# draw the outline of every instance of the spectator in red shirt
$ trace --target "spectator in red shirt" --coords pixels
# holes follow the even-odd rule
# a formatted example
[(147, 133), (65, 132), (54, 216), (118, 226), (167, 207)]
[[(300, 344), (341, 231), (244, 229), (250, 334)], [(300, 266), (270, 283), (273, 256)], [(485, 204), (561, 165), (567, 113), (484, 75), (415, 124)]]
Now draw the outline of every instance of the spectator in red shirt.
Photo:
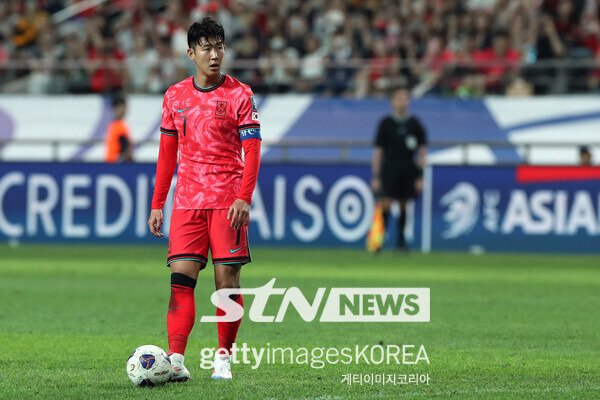
[(125, 56), (121, 51), (117, 49), (116, 42), (114, 37), (104, 37), (99, 49), (93, 49), (89, 55), (89, 60), (93, 63), (98, 63), (92, 67), (92, 72), (90, 80), (90, 87), (93, 92), (100, 93), (107, 93), (122, 90), (126, 71), (123, 63)]
[(1, 33), (0, 35), (0, 64), (2, 64), (8, 61), (9, 59), (9, 52), (7, 47), (5, 44), (5, 40)]
[(381, 37), (374, 40), (373, 48), (373, 52), (369, 60), (369, 81), (372, 85), (377, 86), (377, 82), (384, 77), (388, 69), (397, 62), (395, 56), (389, 52), (384, 40)]
[[(598, 91), (600, 88), (600, 68), (597, 68), (592, 71), (589, 81), (589, 85), (590, 89)], [(598, 64), (600, 64), (600, 49), (598, 49), (595, 55), (595, 59)]]
[(454, 56), (452, 51), (445, 47), (443, 36), (439, 33), (434, 33), (427, 42), (425, 53), (415, 71), (420, 77), (420, 84), (414, 89), (413, 94), (416, 98), (428, 93), (440, 94), (442, 89), (439, 86), (444, 77), (444, 73), (447, 66), (454, 61)]
[(576, 28), (575, 21), (574, 6), (571, 0), (560, 0), (556, 7), (557, 14), (555, 20), (556, 29), (559, 35), (568, 47), (575, 45), (576, 41)]
[(500, 30), (495, 33), (492, 46), (479, 51), (475, 51), (472, 55), (472, 59), (478, 72), (484, 75), (486, 90), (495, 93), (499, 93), (503, 92), (506, 83), (512, 80), (519, 64), (521, 58), (520, 54), (509, 46), (509, 36), (506, 31)]
[(589, 9), (582, 13), (579, 24), (578, 23), (577, 33), (578, 45), (588, 48), (591, 54), (595, 54), (600, 48), (600, 22), (597, 16), (594, 9)]

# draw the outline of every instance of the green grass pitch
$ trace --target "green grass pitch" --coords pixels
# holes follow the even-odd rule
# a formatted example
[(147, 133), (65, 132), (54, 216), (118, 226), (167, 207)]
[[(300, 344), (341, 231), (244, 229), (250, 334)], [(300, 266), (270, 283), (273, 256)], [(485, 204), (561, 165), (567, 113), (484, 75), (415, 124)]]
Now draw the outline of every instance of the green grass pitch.
[[(211, 381), (209, 371), (200, 368), (200, 349), (216, 345), (216, 325), (196, 322), (186, 353), (186, 363), (193, 377), (189, 382), (148, 389), (132, 387), (124, 369), (129, 352), (141, 344), (154, 344), (167, 349), (166, 314), (169, 292), (169, 271), (164, 265), (166, 248), (122, 246), (22, 246), (14, 248), (0, 246), (0, 347), (3, 351), (0, 366), (0, 399), (281, 399), (386, 399), (401, 398), (432, 399), (600, 399), (600, 262), (597, 256), (573, 256), (489, 254), (481, 255), (455, 254), (409, 255), (403, 258), (390, 253), (373, 256), (357, 250), (276, 249), (260, 248), (253, 250), (254, 262), (243, 269), (242, 286), (258, 287), (277, 277), (276, 287), (299, 287), (311, 302), (318, 287), (429, 287), (431, 291), (431, 323), (336, 323), (304, 322), (292, 308), (282, 323), (257, 323), (244, 319), (237, 340), (254, 347), (346, 347), (382, 344), (424, 345), (431, 364), (397, 365), (335, 364), (318, 370), (306, 365), (261, 365), (257, 370), (245, 365), (233, 365), (234, 381)], [(341, 375), (348, 374), (429, 374), (429, 385), (343, 384)], [(201, 273), (196, 293), (197, 315), (214, 315), (214, 309), (208, 300), (213, 288), (213, 275), (210, 267)], [(267, 311), (274, 314), (276, 308), (270, 302)]]

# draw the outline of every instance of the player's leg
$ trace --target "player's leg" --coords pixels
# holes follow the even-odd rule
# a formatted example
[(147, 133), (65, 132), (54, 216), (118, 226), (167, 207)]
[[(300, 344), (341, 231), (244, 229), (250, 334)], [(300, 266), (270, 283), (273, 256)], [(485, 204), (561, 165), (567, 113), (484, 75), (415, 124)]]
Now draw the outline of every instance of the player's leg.
[(167, 264), (171, 269), (171, 292), (167, 314), (167, 325), (169, 348), (169, 353), (173, 368), (173, 381), (184, 381), (189, 379), (190, 375), (184, 364), (184, 356), (189, 336), (195, 321), (195, 303), (194, 292), (199, 271), (205, 267), (208, 248), (207, 231), (207, 225), (206, 220), (201, 211), (193, 210), (173, 210), (169, 239), (169, 252)]
[[(218, 341), (218, 347), (214, 362), (213, 379), (232, 379), (230, 363), (230, 359), (231, 349), (236, 339), (241, 322), (241, 318), (237, 320), (228, 322), (222, 321), (217, 321)], [(227, 289), (240, 288), (240, 280), (241, 264), (227, 264), (215, 265), (215, 286), (217, 290), (222, 289)], [(231, 311), (231, 307), (225, 305), (229, 303), (219, 301), (219, 305), (216, 312), (217, 317), (224, 316)], [(243, 308), (244, 304), (242, 294), (236, 294), (234, 295), (229, 295), (229, 301), (235, 303)]]
[(172, 381), (185, 381), (190, 378), (190, 374), (184, 363), (184, 355), (190, 333), (194, 325), (196, 313), (194, 291), (196, 285), (198, 273), (206, 265), (199, 262), (186, 260), (187, 261), (178, 261), (170, 263), (171, 269), (171, 292), (167, 314), (167, 325), (169, 349), (168, 353), (171, 359), (173, 371)]
[(400, 214), (397, 221), (397, 249), (401, 251), (407, 251), (408, 249), (405, 238), (404, 233), (407, 217), (406, 218), (407, 203), (407, 199), (403, 198), (399, 198), (399, 204)]
[[(236, 289), (240, 288), (240, 280), (241, 264), (229, 264), (215, 265), (215, 286), (216, 290), (225, 289)], [(241, 318), (236, 321), (228, 322), (218, 322), (218, 350), (222, 352), (226, 355), (230, 354), (232, 345), (235, 341), (241, 322)], [(241, 294), (229, 295), (230, 300), (236, 303), (243, 308), (243, 297)], [(225, 305), (221, 304), (217, 309), (217, 316), (223, 316), (229, 311)]]
[[(209, 226), (210, 247), (215, 271), (215, 289), (240, 289), (240, 280), (241, 266), (251, 261), (250, 251), (248, 244), (247, 226), (243, 226), (238, 230), (232, 229), (226, 218), (227, 210), (213, 210)], [(231, 379), (230, 360), (229, 356), (232, 346), (235, 341), (241, 322), (241, 318), (236, 321), (227, 322), (223, 321), (217, 321), (218, 339), (218, 350), (215, 360), (213, 379)], [(243, 308), (243, 296), (239, 294), (229, 296), (228, 301), (219, 302), (217, 309), (217, 316), (224, 316), (228, 311), (227, 304), (232, 302)]]
[(390, 213), (391, 206), (393, 199), (397, 198), (400, 190), (399, 186), (401, 183), (401, 178), (397, 169), (390, 169), (382, 171), (382, 191), (383, 195), (382, 199), (382, 203), (384, 223), (387, 231), (388, 224)]
[(415, 184), (417, 177), (417, 169), (413, 164), (403, 167), (400, 177), (400, 182), (398, 196), (400, 214), (397, 223), (397, 249), (402, 252), (408, 251), (408, 247), (405, 238), (404, 233), (407, 217), (407, 201), (410, 199), (415, 198), (416, 194), (415, 189)]

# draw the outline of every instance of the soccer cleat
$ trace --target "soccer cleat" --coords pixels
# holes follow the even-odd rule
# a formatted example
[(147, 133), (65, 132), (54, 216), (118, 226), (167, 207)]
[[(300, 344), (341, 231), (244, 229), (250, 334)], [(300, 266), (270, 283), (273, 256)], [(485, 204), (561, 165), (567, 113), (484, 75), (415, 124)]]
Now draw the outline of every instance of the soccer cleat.
[(182, 354), (174, 353), (170, 355), (173, 374), (171, 380), (173, 382), (182, 382), (186, 381), (190, 379), (190, 374), (188, 370), (184, 365), (184, 357)]
[(226, 379), (231, 380), (232, 376), (230, 362), (230, 358), (231, 357), (217, 354), (215, 357), (213, 373), (211, 377), (213, 379)]

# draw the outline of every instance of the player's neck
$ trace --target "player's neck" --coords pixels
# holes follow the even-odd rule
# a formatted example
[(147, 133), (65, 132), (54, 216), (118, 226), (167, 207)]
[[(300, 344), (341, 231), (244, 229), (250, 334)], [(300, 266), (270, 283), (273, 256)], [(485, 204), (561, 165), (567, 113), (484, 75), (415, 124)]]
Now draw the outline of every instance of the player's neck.
[(194, 78), (197, 86), (203, 89), (207, 89), (212, 87), (219, 83), (220, 79), (221, 81), (222, 74), (220, 71), (219, 74), (215, 74), (210, 76), (207, 76), (203, 74), (197, 73)]
[(400, 110), (396, 110), (393, 112), (393, 116), (400, 119), (405, 118), (408, 114), (407, 115), (407, 110), (403, 110), (399, 111)]

